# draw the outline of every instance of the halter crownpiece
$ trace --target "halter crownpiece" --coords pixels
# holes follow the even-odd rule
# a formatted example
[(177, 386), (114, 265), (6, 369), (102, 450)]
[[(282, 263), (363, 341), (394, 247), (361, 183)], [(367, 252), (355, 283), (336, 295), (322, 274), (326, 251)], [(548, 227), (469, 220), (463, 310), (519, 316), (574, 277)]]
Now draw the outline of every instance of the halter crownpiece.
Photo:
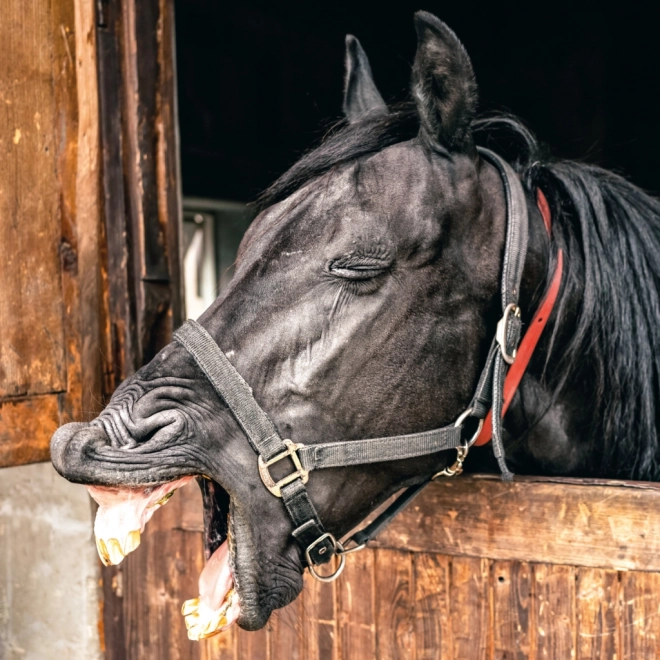
[[(439, 476), (453, 476), (460, 473), (469, 449), (474, 443), (483, 444), (492, 436), (494, 451), (505, 480), (513, 476), (506, 466), (502, 441), (502, 422), (507, 366), (516, 362), (521, 330), (520, 310), (518, 303), (523, 268), (527, 251), (528, 217), (525, 195), (518, 176), (506, 162), (493, 152), (479, 147), (480, 153), (498, 169), (504, 186), (507, 210), (507, 223), (501, 285), (502, 314), (472, 401), (453, 425), (412, 434), (318, 444), (300, 444), (281, 437), (271, 420), (254, 399), (251, 389), (206, 330), (195, 321), (189, 321), (174, 333), (174, 339), (186, 348), (237, 420), (257, 455), (257, 469), (266, 488), (275, 496), (281, 498), (293, 523), (292, 534), (302, 547), (312, 576), (324, 582), (336, 579), (343, 569), (346, 554), (361, 549), (432, 480)], [(457, 461), (421, 484), (408, 488), (374, 521), (342, 543), (325, 530), (305, 487), (311, 470), (400, 460), (432, 454), (449, 449), (457, 449)], [(288, 457), (293, 463), (295, 470), (276, 482), (269, 471), (271, 466)], [(554, 297), (548, 305), (548, 294), (542, 306), (544, 326), (551, 311), (561, 278), (561, 252), (553, 282)], [(329, 562), (333, 556), (339, 556), (339, 565), (332, 575), (324, 576), (318, 573), (316, 566)], [(466, 421), (470, 418), (477, 420), (477, 430), (470, 438), (465, 437)], [(484, 439), (482, 428), (489, 415), (489, 436)], [(531, 352), (542, 332), (533, 323), (531, 328), (537, 334)], [(526, 365), (531, 354), (529, 346), (525, 349)]]

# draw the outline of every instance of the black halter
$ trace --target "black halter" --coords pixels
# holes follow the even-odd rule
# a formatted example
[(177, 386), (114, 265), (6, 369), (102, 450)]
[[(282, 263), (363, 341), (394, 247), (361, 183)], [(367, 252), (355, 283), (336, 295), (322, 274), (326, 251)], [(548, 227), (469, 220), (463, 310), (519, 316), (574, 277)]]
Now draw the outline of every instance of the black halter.
[[(450, 426), (414, 434), (311, 445), (295, 443), (280, 436), (273, 423), (255, 400), (250, 387), (235, 369), (210, 335), (196, 321), (189, 321), (174, 333), (174, 338), (188, 350), (241, 426), (257, 455), (258, 471), (265, 486), (275, 497), (281, 497), (293, 523), (293, 535), (303, 548), (308, 565), (314, 577), (324, 581), (334, 580), (343, 569), (344, 555), (362, 548), (432, 480), (439, 476), (453, 476), (460, 473), (469, 449), (478, 436), (485, 417), (492, 407), (493, 442), (494, 451), (505, 479), (513, 477), (505, 464), (502, 440), (502, 405), (504, 380), (508, 364), (513, 363), (520, 338), (521, 324), (518, 303), (522, 273), (527, 250), (528, 218), (526, 199), (518, 176), (504, 160), (489, 150), (479, 149), (480, 153), (498, 169), (504, 185), (507, 209), (507, 224), (501, 286), (502, 315), (474, 396), (467, 410)], [(398, 460), (432, 454), (449, 449), (457, 449), (457, 462), (419, 485), (408, 488), (374, 521), (342, 543), (324, 529), (305, 487), (310, 470)], [(296, 470), (276, 483), (268, 468), (288, 456), (292, 461)], [(340, 564), (332, 576), (321, 576), (314, 567), (328, 562), (334, 555), (340, 555)], [(479, 424), (471, 438), (464, 438), (464, 426), (469, 417)]]

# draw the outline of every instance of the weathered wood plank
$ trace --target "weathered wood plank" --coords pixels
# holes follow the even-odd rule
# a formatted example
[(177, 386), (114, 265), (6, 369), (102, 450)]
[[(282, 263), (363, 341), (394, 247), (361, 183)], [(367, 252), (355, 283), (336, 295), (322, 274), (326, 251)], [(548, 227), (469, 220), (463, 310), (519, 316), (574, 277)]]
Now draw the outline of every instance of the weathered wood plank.
[(533, 566), (534, 591), (533, 606), (533, 618), (535, 625), (535, 638), (536, 642), (533, 657), (554, 660), (561, 658), (574, 658), (576, 653), (575, 574), (576, 569), (569, 566), (562, 566), (537, 564)]
[(656, 573), (630, 572), (623, 572), (621, 576), (621, 592), (622, 600), (621, 623), (622, 655), (623, 659), (646, 660), (654, 660), (660, 657), (660, 574)]
[(303, 598), (300, 597), (286, 607), (275, 611), (271, 617), (270, 622), (271, 629), (270, 634), (270, 658), (286, 658), (292, 660), (307, 660), (303, 650)]
[(138, 550), (127, 557), (122, 564), (123, 570), (123, 624), (126, 637), (125, 647), (127, 660), (140, 660), (151, 657), (166, 660), (197, 660), (202, 656), (200, 643), (188, 640), (184, 620), (180, 610), (184, 600), (198, 596), (198, 579), (204, 564), (203, 555), (203, 543), (201, 535), (177, 530), (181, 514), (181, 503), (176, 494), (162, 509), (157, 512), (142, 536), (142, 541)]
[(205, 640), (200, 641), (201, 660), (236, 660), (237, 656), (237, 635), (240, 633), (236, 626), (232, 626), (227, 630), (222, 633)]
[(619, 628), (619, 581), (617, 572), (598, 569), (581, 569), (577, 571), (576, 599), (577, 621), (577, 660), (595, 660), (621, 657)]
[(50, 438), (59, 425), (60, 421), (59, 404), (60, 395), (52, 394), (29, 397), (25, 399), (10, 399), (0, 403), (0, 466), (19, 465), (48, 459)]
[(66, 341), (66, 362), (67, 390), (61, 399), (61, 423), (91, 419), (102, 409), (103, 373), (101, 315), (103, 290), (100, 264), (101, 246), (100, 149), (96, 47), (95, 8), (91, 3), (58, 0), (52, 3), (52, 31), (56, 35), (53, 62), (54, 89), (60, 118), (57, 125), (58, 163), (57, 172), (60, 188), (61, 210), (61, 242), (60, 246), (62, 291), (65, 312), (63, 316)]
[(424, 552), (413, 556), (415, 590), (414, 594), (416, 659), (420, 660), (451, 659), (451, 647), (450, 603), (451, 599), (449, 590), (450, 568), (449, 557)]
[(531, 648), (530, 623), (530, 603), (532, 596), (532, 588), (531, 569), (529, 564), (521, 562), (492, 562), (490, 579), (493, 605), (493, 643), (495, 660), (525, 660), (530, 657)]
[(0, 103), (3, 119), (0, 134), (0, 242), (2, 253), (0, 268), (0, 398), (65, 391), (66, 383), (60, 253), (61, 232), (60, 217), (60, 187), (56, 172), (59, 149), (56, 139), (59, 117), (56, 105), (52, 71), (55, 40), (63, 37), (53, 32), (50, 4), (32, 0), (3, 0), (0, 4), (0, 39), (2, 43), (0, 62)]
[(304, 644), (303, 649), (303, 656), (305, 660), (335, 660), (338, 656), (337, 614), (336, 597), (337, 582), (331, 583), (323, 583), (316, 580), (306, 571), (304, 577), (305, 586), (301, 597), (303, 601), (303, 619), (302, 623)]
[(345, 569), (340, 579), (336, 582), (337, 596), (337, 614), (339, 618), (340, 656), (341, 660), (350, 660), (355, 657), (367, 660), (376, 660), (376, 639), (374, 617), (375, 595), (374, 550), (366, 549), (361, 552), (348, 555)]
[(615, 569), (660, 571), (660, 489), (651, 484), (633, 484), (629, 482), (611, 482), (607, 485), (579, 485), (572, 483), (549, 483), (524, 480), (507, 483), (494, 479), (461, 477), (432, 483), (374, 542), (376, 547), (403, 548), (419, 552), (437, 552), (445, 554)]
[(452, 653), (449, 658), (468, 658), (472, 660), (490, 658), (490, 614), (488, 589), (489, 575), (489, 563), (487, 559), (466, 558), (452, 558), (450, 574), (450, 619), (452, 643)]
[(375, 588), (376, 592), (375, 611), (377, 647), (377, 656), (379, 660), (396, 659), (408, 659), (414, 656), (415, 650), (414, 619), (412, 597), (412, 558), (410, 553), (387, 550), (377, 550), (375, 557)]
[(237, 637), (237, 660), (247, 659), (254, 660), (270, 660), (268, 632), (268, 626), (261, 630), (254, 632), (239, 631)]

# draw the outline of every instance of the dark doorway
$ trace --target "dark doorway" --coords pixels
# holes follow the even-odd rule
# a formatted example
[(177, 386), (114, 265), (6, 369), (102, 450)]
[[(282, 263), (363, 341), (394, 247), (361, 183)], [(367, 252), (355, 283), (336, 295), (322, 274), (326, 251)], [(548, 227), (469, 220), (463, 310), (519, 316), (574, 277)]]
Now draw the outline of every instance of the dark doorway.
[[(343, 37), (351, 32), (360, 39), (370, 58), (377, 84), (386, 100), (405, 99), (416, 40), (411, 16), (421, 3), (404, 0), (395, 3), (337, 0), (331, 3), (311, 3), (298, 1), (222, 3), (215, 0), (190, 0), (176, 2), (178, 75), (184, 194), (249, 202), (317, 140), (340, 114), (343, 71)], [(658, 123), (658, 71), (660, 43), (652, 9), (640, 10), (638, 3), (606, 2), (483, 2), (427, 3), (424, 8), (435, 13), (454, 29), (472, 57), (480, 89), (482, 111), (504, 110), (518, 114), (559, 157), (582, 158), (621, 172), (649, 191), (660, 192), (660, 127)]]

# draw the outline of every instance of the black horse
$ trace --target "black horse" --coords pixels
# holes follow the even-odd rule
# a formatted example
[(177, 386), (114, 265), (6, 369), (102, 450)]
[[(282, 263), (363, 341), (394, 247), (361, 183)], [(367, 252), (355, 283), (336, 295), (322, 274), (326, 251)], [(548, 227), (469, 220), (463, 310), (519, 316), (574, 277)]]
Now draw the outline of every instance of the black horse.
[[(659, 480), (658, 399), (660, 373), (660, 204), (620, 177), (590, 165), (550, 160), (527, 129), (510, 117), (476, 120), (477, 89), (469, 57), (452, 31), (432, 15), (420, 11), (415, 18), (418, 41), (409, 103), (388, 109), (374, 85), (367, 60), (357, 40), (347, 37), (346, 121), (261, 196), (262, 211), (242, 241), (232, 283), (199, 320), (248, 384), (282, 436), (304, 444), (412, 433), (451, 424), (470, 403), (501, 315), (499, 292), (507, 218), (504, 187), (498, 170), (476, 149), (479, 142), (498, 150), (514, 167), (526, 191), (530, 233), (520, 293), (523, 331), (547, 290), (561, 250), (564, 256), (562, 285), (552, 314), (504, 420), (504, 447), (508, 465), (514, 472)], [(273, 609), (289, 604), (301, 590), (305, 558), (293, 537), (287, 510), (261, 483), (255, 453), (235, 417), (182, 344), (174, 341), (120, 387), (100, 417), (92, 423), (63, 426), (52, 439), (52, 462), (63, 477), (90, 486), (102, 505), (96, 532), (104, 561), (117, 561), (137, 544), (136, 533), (183, 477), (199, 476), (205, 500), (209, 572), (200, 582), (201, 600), (185, 604), (191, 636), (204, 637), (236, 620), (247, 630), (263, 627)], [(312, 472), (307, 485), (309, 496), (327, 529), (339, 538), (399, 489), (421, 483), (455, 461), (455, 450), (414, 458)], [(497, 469), (490, 446), (472, 450), (466, 466), (476, 471)], [(553, 227), (549, 236), (536, 200), (539, 188), (548, 200)], [(113, 516), (120, 506), (132, 510), (132, 522)]]

